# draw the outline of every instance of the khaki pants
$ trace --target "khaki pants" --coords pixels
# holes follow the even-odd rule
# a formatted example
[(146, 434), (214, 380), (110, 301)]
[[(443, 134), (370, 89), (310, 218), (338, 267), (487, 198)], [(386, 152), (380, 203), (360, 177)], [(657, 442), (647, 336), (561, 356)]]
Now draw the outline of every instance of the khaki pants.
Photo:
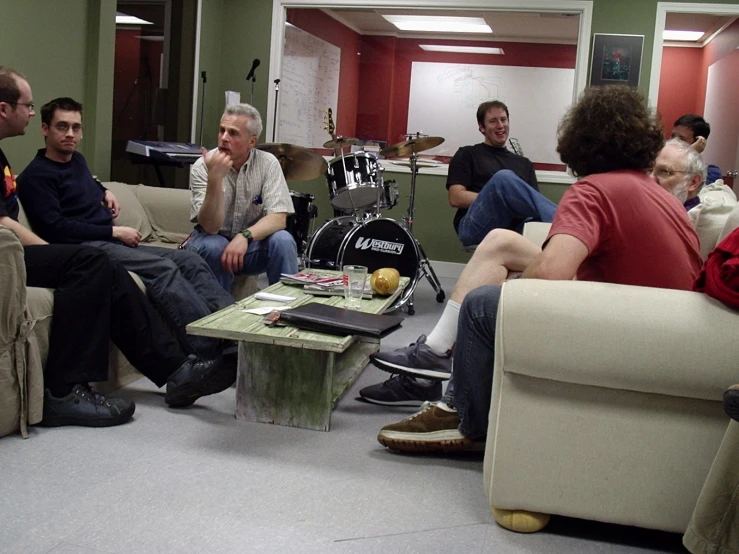
[(683, 544), (692, 554), (739, 554), (739, 423), (731, 421), (699, 497), (691, 520), (683, 539)]

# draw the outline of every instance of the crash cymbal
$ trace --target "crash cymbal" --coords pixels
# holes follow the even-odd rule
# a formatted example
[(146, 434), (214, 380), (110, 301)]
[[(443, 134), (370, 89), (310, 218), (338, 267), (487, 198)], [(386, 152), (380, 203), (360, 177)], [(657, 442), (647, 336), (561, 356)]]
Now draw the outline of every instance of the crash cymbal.
[(380, 151), (381, 155), (386, 157), (401, 156), (407, 156), (427, 150), (437, 146), (444, 142), (445, 138), (439, 137), (428, 136), (426, 137), (415, 137), (388, 147)]
[(353, 145), (357, 144), (358, 139), (353, 137), (344, 137), (340, 136), (323, 144), (323, 148), (342, 148)]
[(266, 143), (258, 145), (256, 148), (272, 154), (277, 158), (281, 166), (286, 180), (291, 181), (303, 181), (313, 179), (321, 176), (327, 171), (328, 167), (327, 163), (321, 155), (309, 149), (294, 145), (285, 143)]

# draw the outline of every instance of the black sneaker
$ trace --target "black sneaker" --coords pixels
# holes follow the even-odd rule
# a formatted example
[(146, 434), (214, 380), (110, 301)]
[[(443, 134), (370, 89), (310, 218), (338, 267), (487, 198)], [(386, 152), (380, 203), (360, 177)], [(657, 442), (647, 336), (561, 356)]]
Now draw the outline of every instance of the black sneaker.
[(93, 390), (86, 384), (77, 384), (68, 395), (60, 398), (53, 397), (49, 389), (45, 390), (42, 425), (51, 427), (73, 425), (91, 427), (103, 427), (120, 425), (130, 420), (135, 410), (134, 402), (119, 398), (105, 396)]
[(730, 386), (725, 392), (723, 398), (724, 411), (734, 420), (739, 422), (739, 384)]
[(427, 401), (437, 401), (441, 399), (442, 393), (442, 384), (438, 381), (428, 384), (422, 383), (411, 377), (404, 375), (394, 375), (384, 382), (374, 385), (365, 387), (359, 391), (361, 399), (367, 402), (380, 405), (418, 407), (422, 406)]
[(440, 354), (433, 351), (426, 343), (426, 335), (421, 335), (416, 341), (408, 346), (390, 351), (383, 351), (370, 354), (370, 361), (379, 368), (390, 373), (403, 374), (431, 379), (446, 380), (450, 378), (452, 369), (452, 356), (450, 351)]
[(171, 407), (185, 407), (191, 405), (200, 397), (218, 393), (230, 387), (236, 381), (236, 368), (233, 364), (224, 365), (222, 357), (211, 360), (204, 360), (190, 355), (181, 366), (168, 380), (165, 398), (165, 402)]

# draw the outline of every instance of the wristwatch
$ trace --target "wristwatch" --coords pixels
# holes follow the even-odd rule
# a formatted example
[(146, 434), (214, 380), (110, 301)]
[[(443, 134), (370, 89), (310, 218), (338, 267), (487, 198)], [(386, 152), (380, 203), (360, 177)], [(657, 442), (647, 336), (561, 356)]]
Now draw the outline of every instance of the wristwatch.
[(241, 231), (241, 233), (247, 240), (247, 244), (250, 244), (253, 240), (252, 232), (247, 229)]

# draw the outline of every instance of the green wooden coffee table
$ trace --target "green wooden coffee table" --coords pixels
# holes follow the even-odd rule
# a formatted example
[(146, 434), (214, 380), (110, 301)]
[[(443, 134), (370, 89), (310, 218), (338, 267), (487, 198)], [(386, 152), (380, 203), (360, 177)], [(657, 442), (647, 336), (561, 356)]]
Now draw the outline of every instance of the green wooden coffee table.
[[(235, 417), (239, 419), (326, 431), (330, 429), (331, 412), (340, 398), (356, 379), (369, 361), (369, 354), (379, 351), (379, 339), (351, 335), (341, 336), (307, 331), (291, 327), (269, 327), (263, 323), (263, 316), (246, 313), (244, 309), (281, 305), (277, 302), (261, 301), (251, 296), (233, 305), (188, 325), (187, 333), (239, 341), (238, 354), (238, 372)], [(316, 296), (304, 294), (301, 287), (276, 283), (263, 291), (297, 298), (288, 305), (295, 307), (310, 302), (316, 302), (343, 307), (343, 296)], [(389, 297), (374, 296), (372, 300), (362, 300), (361, 311), (380, 314), (390, 307), (409, 282), (409, 278), (401, 277), (399, 289)], [(340, 275), (340, 271), (310, 270), (329, 275)]]

